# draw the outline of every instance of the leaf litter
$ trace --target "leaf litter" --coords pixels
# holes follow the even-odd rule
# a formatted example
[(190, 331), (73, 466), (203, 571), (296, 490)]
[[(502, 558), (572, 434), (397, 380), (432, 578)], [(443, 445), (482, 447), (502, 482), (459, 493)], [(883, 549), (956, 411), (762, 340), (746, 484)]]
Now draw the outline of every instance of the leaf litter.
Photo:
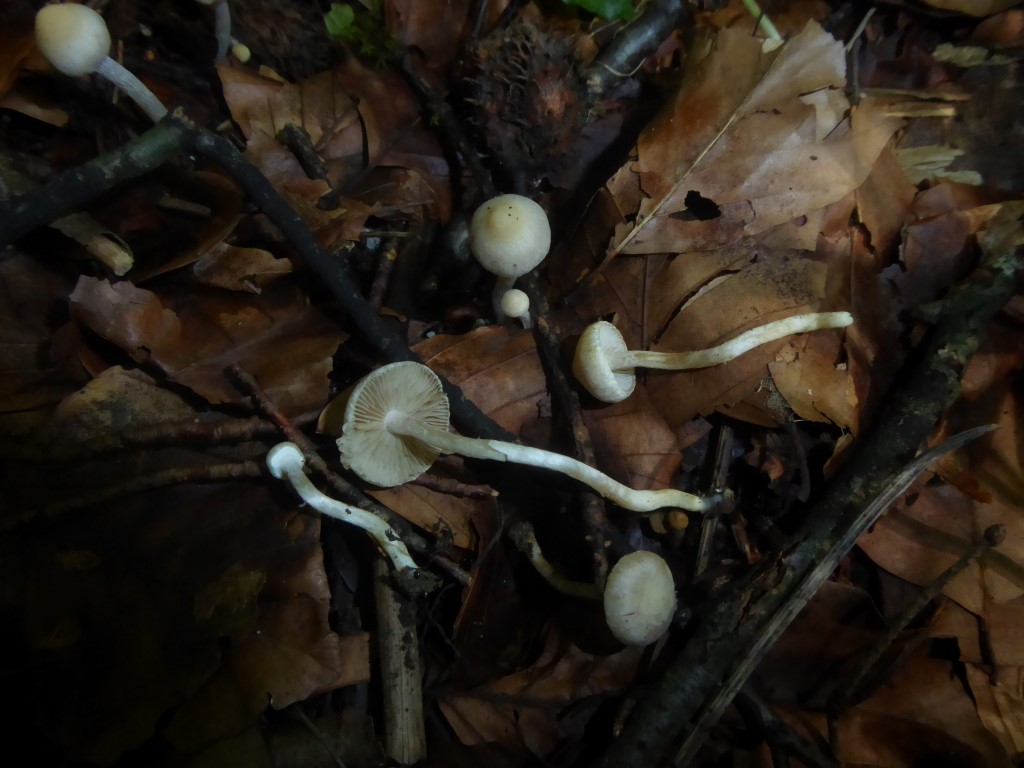
[[(4, 507), (48, 512), (40, 529), (4, 525), (4, 602), (36, 672), (16, 675), (26, 734), (41, 715), (54, 737), (50, 754), (108, 766), (157, 743), (187, 760), (263, 763), (282, 709), (316, 701), (366, 723), (365, 686), (376, 684), (359, 566), (374, 555), (359, 536), (330, 547), (318, 521), (257, 475), (268, 434), (249, 421), (251, 403), (221, 373), (232, 362), (250, 371), (280, 410), (303, 425), (372, 362), (310, 274), (229, 184), (195, 173), (193, 188), (150, 177), (96, 206), (96, 216), (127, 240), (141, 260), (119, 280), (82, 261), (81, 249), (54, 233), (34, 235), (0, 266), (7, 310), (0, 313), (3, 377)], [(680, 472), (704, 465), (711, 435), (724, 423), (741, 431), (735, 480), (760, 509), (733, 513), (732, 532), (786, 524), (803, 451), (825, 472), (871, 423), (922, 332), (919, 316), (978, 263), (978, 239), (1013, 190), (943, 179), (946, 170), (911, 164), (907, 144), (944, 119), (906, 105), (934, 103), (936, 88), (914, 91), (921, 81), (957, 80), (957, 70), (928, 56), (914, 30), (924, 21), (892, 10), (895, 26), (869, 22), (859, 52), (862, 93), (851, 103), (847, 51), (821, 25), (828, 8), (808, 2), (777, 19), (790, 38), (771, 51), (732, 5), (700, 29), (679, 86), (638, 133), (629, 158), (608, 170), (574, 228), (564, 221), (545, 273), (564, 352), (587, 322), (612, 317), (632, 349), (675, 351), (709, 347), (763, 322), (804, 311), (852, 309), (856, 325), (772, 343), (710, 370), (644, 374), (631, 400), (605, 407), (583, 397), (583, 414), (598, 466), (634, 488), (674, 487)], [(964, 375), (964, 394), (934, 438), (980, 423), (999, 424), (993, 435), (950, 456), (912, 488), (862, 541), (757, 673), (792, 728), (818, 743), (829, 730), (817, 707), (842, 670), (876, 640), (911, 585), (928, 586), (993, 522), (1007, 526), (1007, 540), (958, 575), (900, 637), (886, 673), (835, 724), (837, 757), (849, 764), (911, 766), (942, 751), (966, 765), (1006, 765), (1024, 749), (1019, 645), (1024, 566), (1022, 559), (1019, 311), (1003, 313)], [(413, 350), (493, 419), (528, 444), (572, 451), (533, 334), (496, 325), (451, 334), (451, 317), (487, 315), (488, 294), (471, 266), (447, 267), (460, 277), (434, 294), (422, 278), (458, 254), (429, 255), (418, 240), (467, 212), (450, 151), (398, 72), (373, 69), (350, 56), (343, 63), (294, 83), (237, 63), (218, 68), (219, 84), (247, 156), (328, 248), (367, 284), (384, 240), (400, 241), (395, 273), (425, 295), (381, 310), (408, 324)], [(589, 559), (565, 484), (448, 459), (434, 467), (430, 484), (366, 490), (425, 533), (472, 578), (429, 599), (421, 628), (428, 694), (463, 759), (487, 745), (501, 745), (501, 764), (520, 764), (528, 754), (555, 764), (588, 764), (631, 687), (658, 667), (660, 656), (614, 646), (596, 608), (555, 596), (506, 544), (501, 532), (527, 508), (553, 561), (572, 578), (590, 579)], [(469, 28), (465, 4), (386, 2), (384, 18), (394, 36), (417, 51), (432, 83), (443, 83)], [(14, 23), (0, 68), (0, 103), (32, 119), (74, 125), (82, 103), (40, 96), (28, 27)], [(681, 587), (688, 587), (697, 531), (664, 535), (654, 523), (616, 518), (616, 549), (658, 547), (671, 555)], [(207, 222), (157, 244), (172, 220), (151, 207), (167, 190), (213, 204)], [(738, 539), (719, 543), (699, 592), (737, 575)], [(316, 179), (279, 136), (288, 124), (301, 128), (326, 171)], [(49, 152), (57, 165), (84, 161), (92, 149), (83, 141)], [(712, 738), (717, 749), (771, 762), (727, 737), (734, 718)], [(572, 195), (553, 168), (549, 204)], [(169, 477), (165, 487), (133, 487), (125, 479)], [(953, 2), (955, 11), (990, 14), (994, 6)], [(573, 31), (593, 46), (601, 34), (578, 22)], [(210, 473), (228, 465), (239, 474), (210, 485)], [(904, 88), (898, 104), (880, 93), (885, 86)], [(864, 575), (884, 568), (881, 590)], [(796, 423), (798, 447), (780, 428)], [(419, 326), (443, 331), (421, 341)]]

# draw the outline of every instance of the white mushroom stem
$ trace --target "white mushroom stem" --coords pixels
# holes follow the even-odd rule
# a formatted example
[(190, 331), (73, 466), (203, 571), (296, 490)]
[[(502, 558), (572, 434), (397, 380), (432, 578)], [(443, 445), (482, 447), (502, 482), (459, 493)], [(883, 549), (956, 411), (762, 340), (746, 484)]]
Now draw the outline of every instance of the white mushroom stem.
[(168, 110), (149, 88), (142, 83), (137, 77), (115, 60), (108, 56), (102, 60), (95, 73), (105, 78), (119, 89), (144, 112), (152, 121), (157, 122), (167, 114)]
[(455, 453), (466, 457), (510, 462), (548, 469), (564, 474), (586, 485), (623, 508), (636, 512), (648, 512), (667, 507), (674, 507), (694, 511), (708, 510), (720, 501), (720, 496), (701, 497), (673, 489), (651, 490), (636, 490), (622, 484), (594, 468), (575, 459), (541, 449), (500, 441), (464, 437), (439, 428), (426, 425), (405, 413), (393, 410), (385, 418), (385, 428), (394, 435), (411, 437), (444, 453)]
[(215, 36), (217, 44), (216, 62), (220, 63), (226, 60), (228, 51), (232, 44), (230, 7), (227, 0), (197, 0), (201, 5), (213, 6), (215, 21)]
[(708, 349), (684, 352), (629, 351), (618, 359), (622, 361), (622, 367), (640, 367), (664, 370), (682, 370), (709, 367), (732, 360), (761, 345), (784, 338), (790, 335), (823, 329), (845, 327), (853, 323), (853, 317), (848, 311), (799, 315), (771, 322), (763, 326), (750, 329), (719, 345)]
[(417, 567), (397, 532), (385, 522), (371, 513), (336, 500), (321, 493), (304, 473), (305, 460), (299, 448), (294, 443), (286, 442), (275, 446), (267, 453), (266, 464), (274, 477), (289, 482), (305, 503), (322, 514), (363, 529), (369, 533), (392, 562), (397, 570), (413, 569)]
[(63, 3), (43, 7), (36, 15), (35, 36), (40, 52), (61, 73), (73, 77), (95, 73), (105, 78), (132, 100), (155, 122), (166, 116), (167, 109), (141, 81), (109, 56), (111, 39), (103, 17), (93, 9), (79, 4)]
[(556, 590), (571, 597), (596, 600), (601, 598), (594, 584), (590, 583), (574, 581), (568, 578), (558, 571), (544, 555), (536, 538), (534, 530), (531, 524), (527, 522), (522, 522), (513, 526), (510, 530), (510, 536), (517, 549), (528, 558), (538, 573)]
[(609, 403), (621, 402), (631, 395), (636, 385), (635, 369), (641, 367), (668, 370), (685, 370), (712, 366), (729, 361), (758, 346), (784, 338), (792, 334), (828, 328), (843, 328), (853, 323), (853, 316), (847, 312), (832, 312), (796, 315), (745, 331), (736, 337), (710, 349), (674, 353), (629, 350), (621, 334), (611, 323), (600, 321), (593, 323), (585, 329), (578, 342), (573, 362), (573, 371), (580, 383), (597, 399)]

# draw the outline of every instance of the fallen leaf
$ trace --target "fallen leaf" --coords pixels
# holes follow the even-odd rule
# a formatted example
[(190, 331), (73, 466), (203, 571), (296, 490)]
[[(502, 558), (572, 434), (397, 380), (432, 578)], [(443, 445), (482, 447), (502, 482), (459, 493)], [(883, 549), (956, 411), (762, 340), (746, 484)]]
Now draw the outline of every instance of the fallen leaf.
[(697, 75), (681, 91), (670, 111), (645, 131), (638, 143), (638, 161), (618, 173), (639, 173), (646, 198), (641, 204), (634, 225), (620, 228), (616, 236), (615, 252), (636, 254), (692, 251), (718, 247), (760, 232), (841, 198), (864, 181), (899, 122), (878, 113), (869, 101), (862, 102), (850, 125), (839, 124), (820, 140), (819, 108), (801, 99), (808, 93), (845, 85), (842, 46), (811, 21), (803, 32), (772, 53), (763, 54), (759, 40), (725, 29)]
[(255, 296), (217, 291), (187, 296), (143, 290), (125, 282), (113, 284), (83, 276), (70, 299), (73, 317), (142, 363), (151, 363), (213, 404), (247, 402), (229, 382), (222, 371), (236, 362), (255, 376), (269, 395), (285, 413), (296, 414), (321, 407), (327, 398), (332, 357), (347, 335), (309, 305), (307, 299), (288, 288)]

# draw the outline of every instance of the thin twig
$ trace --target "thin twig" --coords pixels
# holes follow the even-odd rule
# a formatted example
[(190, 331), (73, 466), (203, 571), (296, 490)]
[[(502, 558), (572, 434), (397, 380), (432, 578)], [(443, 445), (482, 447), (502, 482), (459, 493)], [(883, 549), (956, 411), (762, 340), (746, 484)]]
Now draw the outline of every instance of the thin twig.
[[(397, 330), (368, 304), (342, 264), (322, 249), (309, 227), (277, 193), (264, 175), (244, 158), (228, 139), (192, 125), (176, 115), (169, 115), (144, 134), (118, 148), (78, 167), (59, 174), (46, 185), (0, 203), (0, 250), (31, 231), (73, 210), (84, 207), (119, 184), (154, 170), (184, 152), (203, 156), (223, 168), (243, 189), (252, 201), (282, 233), (284, 237), (349, 316), (358, 331), (388, 361), (417, 360)], [(453, 420), (463, 433), (485, 438), (511, 441), (515, 438), (480, 411), (459, 388), (442, 378), (442, 383), (449, 399)]]
[[(554, 325), (546, 296), (534, 272), (519, 279), (519, 284), (528, 295), (534, 319), (533, 329), (536, 346), (544, 367), (547, 382), (553, 399), (560, 409), (570, 428), (576, 458), (589, 466), (596, 466), (596, 458), (584, 419), (578, 395), (565, 374), (565, 367), (561, 358), (559, 341), (562, 335)], [(586, 530), (586, 540), (591, 550), (595, 586), (602, 593), (609, 569), (608, 552), (612, 545), (611, 527), (607, 517), (603, 500), (593, 492), (581, 492), (582, 519)]]
[(884, 634), (862, 657), (830, 697), (827, 706), (830, 718), (836, 718), (859, 693), (865, 678), (874, 671), (879, 660), (901, 632), (933, 601), (940, 595), (946, 585), (986, 551), (999, 545), (1005, 540), (1006, 530), (1004, 525), (993, 525), (985, 530), (981, 539), (971, 544), (952, 565), (929, 584), (917, 596), (892, 623)]

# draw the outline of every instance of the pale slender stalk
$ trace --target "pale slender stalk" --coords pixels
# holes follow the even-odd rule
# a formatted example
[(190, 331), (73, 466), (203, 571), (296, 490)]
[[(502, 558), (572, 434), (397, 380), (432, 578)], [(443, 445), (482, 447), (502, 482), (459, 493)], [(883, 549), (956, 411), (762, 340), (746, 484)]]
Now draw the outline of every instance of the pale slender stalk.
[(485, 440), (463, 437), (444, 430), (424, 425), (404, 413), (391, 413), (386, 420), (386, 428), (392, 433), (417, 439), (445, 453), (454, 453), (473, 458), (505, 461), (548, 469), (565, 474), (586, 485), (623, 508), (637, 512), (648, 512), (667, 507), (674, 507), (694, 511), (703, 511), (713, 506), (721, 499), (716, 496), (705, 498), (673, 489), (653, 490), (635, 490), (616, 481), (598, 470), (572, 458), (540, 449), (494, 440)]
[(168, 110), (144, 84), (133, 74), (108, 55), (100, 64), (95, 72), (106, 79), (119, 89), (141, 109), (145, 112), (152, 121), (157, 122), (167, 114)]
[(231, 19), (230, 8), (227, 0), (219, 0), (214, 8), (215, 24), (215, 34), (217, 45), (216, 62), (220, 63), (225, 61), (227, 57), (227, 53), (231, 44)]
[(513, 526), (510, 532), (510, 536), (517, 549), (527, 557), (538, 573), (542, 577), (556, 590), (570, 597), (594, 600), (601, 599), (593, 583), (575, 581), (568, 578), (556, 569), (544, 555), (536, 538), (534, 530), (531, 524), (526, 521)]
[(765, 325), (748, 330), (732, 339), (710, 349), (674, 353), (643, 351), (630, 351), (616, 361), (622, 360), (623, 364), (616, 366), (616, 370), (639, 367), (664, 370), (682, 370), (708, 367), (729, 361), (759, 346), (794, 334), (829, 328), (841, 328), (853, 324), (853, 317), (848, 311), (799, 315), (771, 322)]
[(303, 471), (305, 460), (298, 447), (291, 443), (280, 443), (267, 454), (267, 466), (276, 478), (287, 480), (306, 504), (325, 515), (366, 530), (390, 559), (397, 570), (417, 568), (398, 533), (382, 519), (371, 513), (326, 496), (316, 488)]
[(751, 14), (769, 39), (782, 40), (782, 36), (768, 17), (755, 0), (742, 0), (743, 4)]

